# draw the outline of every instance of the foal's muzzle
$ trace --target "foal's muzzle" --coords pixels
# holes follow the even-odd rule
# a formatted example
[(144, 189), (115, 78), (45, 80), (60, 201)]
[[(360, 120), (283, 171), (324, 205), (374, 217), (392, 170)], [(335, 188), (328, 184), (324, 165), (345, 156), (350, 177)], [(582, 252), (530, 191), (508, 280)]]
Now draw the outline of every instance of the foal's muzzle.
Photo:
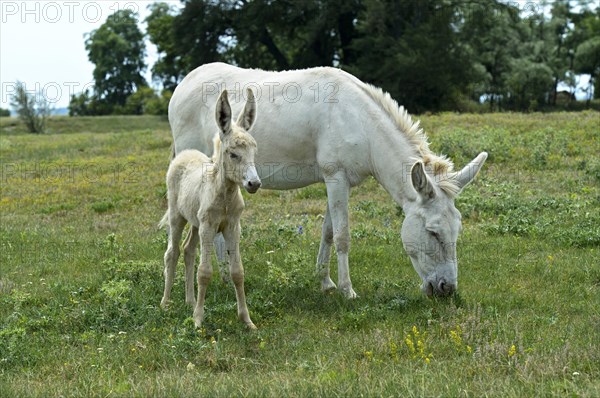
[(254, 194), (252, 193), (256, 193), (262, 184), (260, 179), (257, 179), (259, 178), (251, 180), (245, 181), (243, 185), (245, 190), (249, 193)]

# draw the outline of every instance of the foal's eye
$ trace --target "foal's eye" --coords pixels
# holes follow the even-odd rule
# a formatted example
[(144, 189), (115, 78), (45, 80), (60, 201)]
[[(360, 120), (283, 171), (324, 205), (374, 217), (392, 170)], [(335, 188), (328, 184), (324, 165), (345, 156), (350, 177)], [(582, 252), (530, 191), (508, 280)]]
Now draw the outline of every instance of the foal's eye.
[(238, 155), (234, 153), (230, 153), (230, 158), (234, 160), (238, 159), (239, 157)]

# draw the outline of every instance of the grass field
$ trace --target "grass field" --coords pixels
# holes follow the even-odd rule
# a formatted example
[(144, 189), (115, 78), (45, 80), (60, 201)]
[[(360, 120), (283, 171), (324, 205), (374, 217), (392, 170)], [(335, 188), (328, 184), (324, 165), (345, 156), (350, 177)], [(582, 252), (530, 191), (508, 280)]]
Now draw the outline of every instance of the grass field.
[(403, 216), (389, 196), (371, 179), (351, 193), (351, 273), (358, 299), (349, 302), (338, 294), (321, 294), (314, 270), (326, 199), (323, 185), (292, 191), (263, 191), (246, 198), (241, 248), (246, 272), (246, 290), (251, 317), (260, 330), (251, 333), (236, 319), (234, 290), (215, 277), (209, 286), (203, 330), (194, 330), (191, 309), (185, 307), (181, 264), (173, 294), (174, 304), (167, 312), (159, 308), (163, 285), (161, 264), (167, 236), (155, 228), (166, 207), (164, 182), (171, 142), (167, 122), (150, 117), (57, 118), (50, 120), (50, 135), (26, 135), (14, 119), (0, 119), (1, 190), (0, 195), (0, 397), (175, 396), (275, 396), (341, 397), (358, 396), (447, 397), (600, 396), (600, 116), (598, 112), (546, 114), (440, 115), (421, 117), (434, 149), (450, 155), (460, 167), (483, 149), (491, 154), (480, 176), (455, 202), (463, 217), (463, 233), (458, 243), (459, 294), (447, 300), (425, 298), (419, 291), (420, 280), (404, 252), (399, 234)]

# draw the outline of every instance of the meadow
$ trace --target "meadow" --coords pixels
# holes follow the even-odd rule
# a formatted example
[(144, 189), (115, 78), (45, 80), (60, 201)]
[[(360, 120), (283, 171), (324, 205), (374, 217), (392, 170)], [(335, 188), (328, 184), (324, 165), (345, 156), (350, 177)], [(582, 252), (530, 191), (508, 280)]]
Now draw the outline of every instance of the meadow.
[[(184, 303), (182, 258), (169, 310), (159, 308), (163, 288), (162, 261), (167, 235), (155, 226), (166, 209), (164, 176), (169, 162), (171, 139), (167, 121), (157, 117), (51, 118), (49, 135), (27, 135), (14, 118), (0, 118), (0, 218), (0, 397), (240, 396), (341, 397), (358, 396), (447, 397), (600, 396), (600, 112), (577, 113), (460, 115), (456, 114), (424, 115), (420, 118), (435, 151), (449, 155), (459, 167), (484, 149), (491, 155), (477, 179), (455, 202), (463, 217), (463, 231), (458, 243), (459, 292), (450, 299), (427, 299), (419, 290), (420, 280), (403, 250), (400, 235), (403, 213), (373, 179), (352, 191), (350, 269), (358, 299), (349, 302), (338, 293), (322, 294), (314, 270), (326, 200), (324, 185), (316, 185), (293, 191), (261, 191), (246, 198), (241, 247), (249, 311), (259, 330), (250, 333), (236, 318), (234, 288), (219, 281), (217, 266), (208, 291), (203, 329), (195, 330), (191, 311)], [(332, 256), (332, 279), (336, 280), (335, 254)]]

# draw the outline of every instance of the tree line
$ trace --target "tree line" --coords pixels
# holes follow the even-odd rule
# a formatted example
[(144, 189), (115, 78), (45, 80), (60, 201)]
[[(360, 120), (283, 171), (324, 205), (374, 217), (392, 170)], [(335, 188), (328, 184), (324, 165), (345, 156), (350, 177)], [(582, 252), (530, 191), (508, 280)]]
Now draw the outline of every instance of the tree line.
[[(461, 111), (500, 110), (530, 111), (541, 110), (571, 103), (579, 75), (588, 73), (591, 77), (587, 95), (600, 99), (600, 4), (590, 0), (560, 0), (523, 3), (495, 0), (184, 0), (180, 9), (164, 3), (152, 3), (145, 21), (146, 33), (139, 29), (136, 14), (129, 10), (116, 11), (100, 28), (87, 35), (85, 43), (90, 61), (94, 63), (94, 91), (72, 96), (70, 107), (71, 115), (165, 113), (171, 92), (188, 72), (205, 63), (220, 61), (244, 67), (279, 70), (324, 66), (340, 67), (365, 81), (381, 87), (412, 112), (455, 110)], [(159, 59), (151, 68), (153, 84), (163, 89), (158, 95), (143, 78), (146, 37), (157, 47)]]

